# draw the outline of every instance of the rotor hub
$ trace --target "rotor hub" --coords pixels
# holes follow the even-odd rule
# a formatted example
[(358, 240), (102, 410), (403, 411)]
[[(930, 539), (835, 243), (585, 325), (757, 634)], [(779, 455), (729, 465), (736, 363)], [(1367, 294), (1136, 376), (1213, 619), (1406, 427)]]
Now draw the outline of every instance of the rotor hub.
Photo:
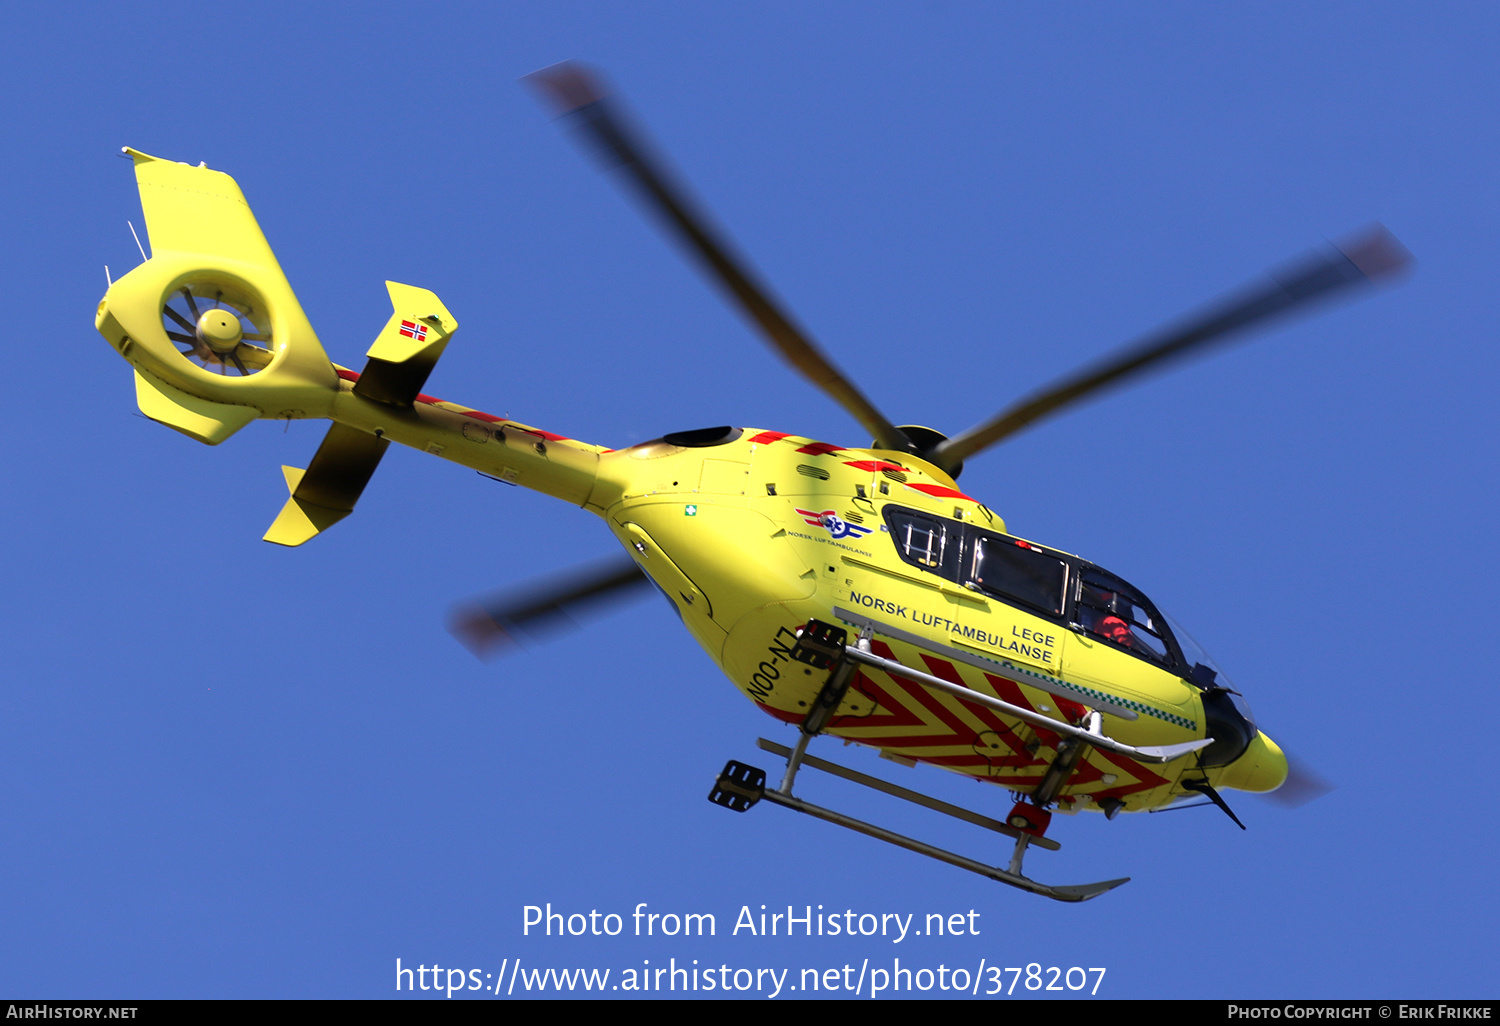
[(207, 311), (198, 319), (195, 332), (198, 340), (215, 353), (223, 354), (231, 352), (239, 345), (243, 336), (243, 330), (238, 317), (230, 311), (218, 308)]
[[(948, 441), (948, 436), (934, 429), (920, 425), (901, 425), (897, 428), (911, 441), (913, 454), (930, 460), (932, 452), (942, 443)], [(950, 476), (956, 480), (963, 469), (963, 461), (958, 461), (948, 472)]]

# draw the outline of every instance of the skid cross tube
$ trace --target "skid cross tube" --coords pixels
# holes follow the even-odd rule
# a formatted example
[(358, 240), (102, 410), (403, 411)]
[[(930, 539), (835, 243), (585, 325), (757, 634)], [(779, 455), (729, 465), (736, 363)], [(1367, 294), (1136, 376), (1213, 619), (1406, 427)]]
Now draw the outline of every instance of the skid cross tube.
[[(781, 785), (779, 791), (790, 796), (798, 768), (804, 760), (806, 749), (814, 734), (802, 732), (799, 737), (795, 750), (782, 750), (781, 754), (787, 758), (787, 769)], [(819, 761), (814, 759), (814, 764)]]
[(859, 662), (914, 681), (953, 696), (1021, 719), (1067, 737), (1076, 738), (1096, 747), (1119, 754), (1138, 761), (1152, 763), (1166, 763), (1208, 746), (1214, 739), (1210, 738), (1170, 745), (1134, 747), (1119, 742), (1104, 735), (1066, 723), (963, 686), (954, 684), (896, 661), (878, 656), (854, 646), (845, 646), (846, 657)]

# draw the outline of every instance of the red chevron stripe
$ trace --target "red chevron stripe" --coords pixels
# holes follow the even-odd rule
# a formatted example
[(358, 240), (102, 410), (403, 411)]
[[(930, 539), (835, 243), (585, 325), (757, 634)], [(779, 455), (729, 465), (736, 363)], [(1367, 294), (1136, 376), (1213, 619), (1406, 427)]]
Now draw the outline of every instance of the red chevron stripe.
[[(900, 749), (921, 761), (943, 766), (989, 771), (973, 774), (989, 779), (996, 769), (1003, 767), (1012, 769), (1045, 765), (1044, 760), (1036, 759), (1023, 751), (1002, 758), (978, 752), (979, 732), (941, 699), (920, 685), (890, 673), (895, 691), (882, 688), (874, 681), (869, 681), (870, 688), (882, 697), (881, 706), (889, 709), (893, 701), (907, 707), (910, 703), (931, 713), (937, 724), (908, 713), (903, 719), (907, 732), (881, 736), (863, 735), (857, 740), (882, 747)], [(1021, 747), (1019, 741), (1004, 721), (987, 709), (958, 699), (962, 712), (1008, 740), (1014, 750)], [(941, 660), (930, 660), (935, 676), (963, 685), (954, 667)], [(969, 752), (942, 754), (914, 750), (965, 747)], [(885, 658), (895, 658), (889, 647), (878, 640), (872, 648)], [(1034, 784), (1037, 778), (1033, 775), (1010, 775), (1004, 779)], [(875, 726), (868, 717), (857, 722), (866, 727)], [(913, 724), (925, 728), (921, 733), (910, 732)], [(855, 717), (847, 717), (846, 728), (854, 726)], [(888, 716), (875, 718), (889, 721), (896, 718)], [(941, 735), (928, 732), (945, 728)], [(887, 722), (881, 726), (894, 727), (897, 723)]]
[(748, 440), (752, 444), (768, 444), (789, 437), (788, 433), (772, 431), (763, 431)]
[(1151, 772), (1142, 764), (1118, 754), (1095, 748), (1093, 752), (1139, 781), (1135, 784), (1112, 787), (1108, 790), (1094, 793), (1093, 797), (1097, 799), (1107, 797), (1123, 797), (1130, 794), (1154, 789), (1168, 783), (1168, 779)]
[[(960, 710), (918, 683), (896, 673), (859, 670), (851, 687), (875, 703), (879, 711), (867, 716), (848, 715), (836, 718), (829, 728), (859, 743), (899, 752), (921, 762), (965, 772), (975, 778), (1015, 790), (1025, 790), (1036, 785), (1046, 760), (1029, 755), (1014, 728), (998, 713), (953, 695)], [(1097, 755), (1133, 781), (1090, 793), (1095, 800), (1129, 795), (1158, 788), (1169, 781), (1124, 756), (1093, 748), (1074, 770), (1065, 786), (1071, 790), (1101, 783), (1105, 772), (1091, 758)], [(985, 672), (986, 679), (1002, 699), (1030, 711), (1039, 712), (1014, 681)], [(928, 673), (950, 683), (967, 687), (954, 663), (922, 652)], [(978, 748), (980, 732), (996, 734), (1013, 754), (1002, 756), (983, 755)], [(803, 720), (803, 713), (782, 711), (757, 701), (759, 708), (780, 721), (796, 724)], [(1032, 725), (1043, 744), (1054, 749), (1061, 739), (1057, 733)], [(896, 661), (896, 655), (888, 643), (876, 639), (871, 646), (875, 654)], [(882, 683), (881, 676), (890, 680), (889, 686)], [(952, 751), (967, 746), (969, 751)]]
[(974, 502), (978, 501), (958, 490), (939, 485), (920, 483), (907, 483), (908, 487), (937, 498), (956, 498)]
[(812, 442), (799, 448), (796, 452), (812, 455), (824, 455), (844, 450), (843, 447), (821, 442)]
[[(1024, 742), (1012, 726), (991, 709), (976, 705), (975, 713), (1011, 750), (1012, 756), (986, 756), (997, 765), (1025, 766), (1044, 765), (1045, 761), (1037, 758), (1026, 751)], [(924, 654), (924, 660), (933, 675), (953, 683), (968, 687), (962, 680), (954, 664)]]

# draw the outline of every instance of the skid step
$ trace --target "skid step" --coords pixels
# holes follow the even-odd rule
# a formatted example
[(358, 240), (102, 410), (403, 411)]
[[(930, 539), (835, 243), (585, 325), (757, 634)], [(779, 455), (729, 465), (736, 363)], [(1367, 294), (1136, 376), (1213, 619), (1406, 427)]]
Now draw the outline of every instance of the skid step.
[(708, 797), (711, 802), (738, 812), (747, 811), (763, 797), (766, 778), (765, 771), (731, 760), (720, 774)]

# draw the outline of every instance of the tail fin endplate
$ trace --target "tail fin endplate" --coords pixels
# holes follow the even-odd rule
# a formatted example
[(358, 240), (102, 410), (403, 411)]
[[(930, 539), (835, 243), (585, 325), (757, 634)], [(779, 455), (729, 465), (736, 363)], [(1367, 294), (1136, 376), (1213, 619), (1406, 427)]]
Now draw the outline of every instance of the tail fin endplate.
[[(291, 467), (282, 467), (291, 495), (263, 539), (284, 546), (299, 546), (350, 514), (390, 443), (385, 438), (335, 422), (305, 471)], [(362, 398), (396, 407), (410, 407), (416, 400), (431, 371), (457, 326), (456, 320), (432, 291), (387, 281), (394, 313), (367, 352), (368, 362), (352, 390)]]

